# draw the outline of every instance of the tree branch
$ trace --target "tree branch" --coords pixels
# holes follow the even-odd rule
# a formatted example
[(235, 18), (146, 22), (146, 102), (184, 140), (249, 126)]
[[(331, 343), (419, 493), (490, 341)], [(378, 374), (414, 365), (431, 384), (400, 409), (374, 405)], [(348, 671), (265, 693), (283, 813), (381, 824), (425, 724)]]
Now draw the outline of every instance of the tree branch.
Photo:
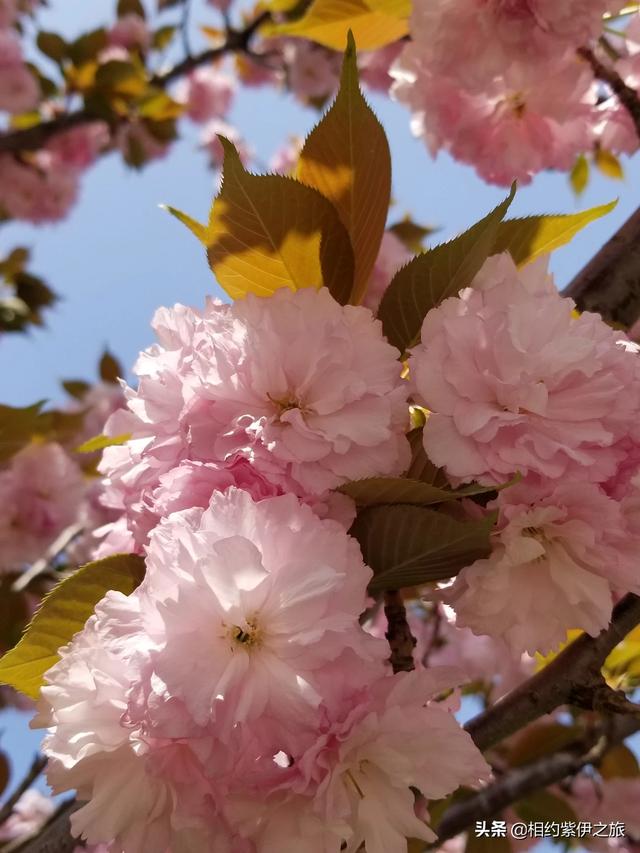
[(575, 702), (584, 707), (585, 691), (591, 691), (594, 698), (593, 707), (597, 707), (596, 696), (602, 693), (603, 682), (600, 670), (606, 658), (616, 645), (635, 627), (640, 623), (640, 598), (629, 593), (614, 608), (610, 625), (595, 638), (584, 634), (570, 644), (546, 667), (498, 701), (491, 707), (470, 721), (465, 727), (480, 750), (484, 751), (540, 717), (554, 710), (561, 705)]
[(563, 295), (573, 298), (581, 312), (586, 310), (600, 313), (605, 321), (617, 323), (627, 328), (631, 327), (640, 316), (640, 207), (575, 277), (563, 292)]
[(11, 816), (16, 804), (22, 796), (33, 784), (43, 771), (47, 763), (47, 758), (41, 755), (36, 755), (28, 771), (23, 779), (17, 787), (7, 799), (0, 809), (0, 826)]
[(640, 722), (628, 717), (616, 717), (611, 722), (608, 733), (602, 731), (587, 741), (580, 740), (558, 752), (544, 757), (526, 766), (513, 769), (495, 782), (466, 800), (455, 804), (446, 811), (438, 826), (438, 844), (443, 842), (469, 829), (479, 820), (486, 820), (498, 814), (504, 809), (533, 793), (578, 772), (586, 766), (597, 762), (611, 746), (621, 742), (640, 728)]
[(400, 591), (395, 590), (384, 592), (384, 609), (388, 625), (388, 629), (385, 635), (391, 650), (390, 660), (394, 673), (411, 671), (415, 668), (413, 653), (416, 641), (412, 634), (408, 624), (405, 606)]
[(637, 133), (640, 138), (640, 99), (636, 90), (627, 85), (614, 68), (606, 65), (597, 57), (592, 49), (587, 47), (578, 48), (577, 54), (589, 64), (596, 78), (608, 85), (629, 114), (634, 124)]
[(82, 804), (71, 799), (63, 802), (45, 826), (31, 836), (18, 840), (2, 850), (2, 853), (73, 853), (77, 846), (82, 846), (82, 842), (72, 836), (70, 824), (70, 817)]
[[(257, 29), (272, 17), (268, 11), (263, 11), (242, 30), (229, 29), (225, 42), (218, 47), (206, 50), (195, 56), (188, 56), (166, 71), (153, 75), (149, 81), (150, 85), (163, 89), (176, 80), (203, 65), (209, 64), (227, 54), (247, 51), (251, 40)], [(85, 107), (74, 112), (61, 115), (51, 120), (42, 122), (32, 127), (3, 134), (0, 134), (0, 152), (34, 151), (40, 148), (52, 137), (61, 132), (80, 125), (92, 122), (101, 118)]]

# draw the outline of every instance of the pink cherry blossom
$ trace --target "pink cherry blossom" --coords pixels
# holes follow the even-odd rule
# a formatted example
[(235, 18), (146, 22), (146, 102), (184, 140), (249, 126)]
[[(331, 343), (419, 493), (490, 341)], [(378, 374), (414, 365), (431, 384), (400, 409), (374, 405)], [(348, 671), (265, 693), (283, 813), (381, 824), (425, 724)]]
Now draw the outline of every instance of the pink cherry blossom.
[[(272, 494), (295, 492), (322, 515), (338, 513), (346, 520), (351, 517), (352, 503), (327, 499), (326, 491), (359, 476), (401, 473), (408, 463), (406, 386), (400, 378), (399, 354), (383, 340), (379, 324), (365, 308), (338, 305), (326, 290), (306, 289), (298, 291), (279, 290), (269, 300), (251, 296), (230, 306), (210, 301), (202, 313), (181, 306), (157, 313), (154, 323), (161, 344), (141, 355), (134, 370), (140, 378), (138, 391), (127, 391), (129, 412), (117, 413), (108, 424), (109, 435), (133, 434), (124, 446), (107, 448), (100, 468), (106, 476), (106, 505), (128, 515), (128, 526), (141, 546), (162, 510), (153, 508), (157, 500), (167, 509), (166, 498), (173, 488), (172, 507), (198, 506), (205, 497), (207, 482), (218, 491), (232, 484), (247, 489), (256, 499)], [(207, 465), (184, 466), (178, 474), (169, 474), (187, 460)], [(185, 488), (184, 496), (175, 495), (177, 485)]]
[(63, 529), (75, 521), (84, 492), (83, 476), (79, 468), (59, 444), (53, 443), (33, 443), (13, 456), (7, 468), (0, 472), (0, 488), (1, 502), (5, 509), (0, 518), (0, 551), (3, 560), (0, 570), (16, 568), (41, 556)]
[(489, 687), (491, 700), (495, 701), (532, 675), (535, 670), (535, 659), (527, 654), (513, 654), (503, 640), (485, 635), (477, 636), (469, 628), (455, 627), (455, 615), (452, 609), (445, 605), (442, 609), (442, 617), (440, 622), (436, 641), (432, 643), (432, 649), (429, 655), (429, 664), (435, 666), (450, 666), (462, 671), (470, 682), (482, 682)]
[(373, 91), (377, 91), (387, 94), (393, 82), (390, 69), (402, 51), (404, 45), (402, 39), (376, 50), (360, 53), (358, 57), (360, 80), (366, 87)]
[(0, 0), (0, 30), (8, 28), (13, 24), (18, 15), (17, 0)]
[(49, 759), (48, 778), (56, 793), (73, 788), (84, 805), (72, 816), (72, 830), (93, 845), (104, 843), (132, 852), (215, 849), (216, 853), (281, 853), (303, 849), (316, 853), (355, 852), (364, 840), (372, 853), (404, 853), (408, 835), (432, 840), (433, 834), (416, 810), (413, 787), (430, 799), (445, 797), (461, 784), (472, 785), (487, 777), (488, 767), (447, 706), (434, 698), (459, 682), (460, 675), (446, 668), (394, 676), (388, 672), (386, 643), (371, 637), (358, 625), (371, 572), (363, 564), (357, 545), (336, 522), (322, 521), (290, 495), (253, 502), (246, 492), (232, 489), (213, 498), (209, 507), (173, 513), (154, 529), (148, 550), (146, 579), (131, 596), (109, 592), (45, 678), (39, 714), (33, 725), (49, 728), (43, 747)]
[(137, 118), (133, 118), (121, 125), (115, 135), (115, 145), (122, 151), (123, 155), (138, 167), (151, 160), (163, 158), (169, 151), (169, 144), (161, 141), (153, 135), (143, 121)]
[(480, 92), (465, 89), (453, 78), (439, 75), (423, 65), (416, 45), (409, 44), (394, 67), (393, 73), (396, 81), (391, 94), (411, 109), (413, 134), (423, 137), (433, 157), (440, 150), (448, 150), (456, 159), (472, 164), (482, 178), (490, 182), (507, 185), (516, 179), (526, 184), (541, 169), (570, 169), (577, 155), (591, 147), (595, 104), (591, 72), (573, 56), (534, 69), (522, 64), (509, 65)]
[[(136, 656), (143, 656), (151, 641), (140, 631), (138, 599), (111, 592), (98, 606), (82, 632), (70, 645), (61, 650), (61, 661), (49, 671), (48, 682), (42, 689), (41, 713), (32, 723), (33, 727), (49, 727), (42, 747), (49, 758), (47, 778), (55, 794), (73, 788), (85, 803), (71, 818), (72, 831), (94, 845), (113, 840), (129, 853), (145, 853), (150, 850), (162, 851), (189, 832), (186, 816), (181, 823), (175, 812), (176, 790), (181, 777), (176, 765), (166, 782), (153, 769), (167, 749), (174, 752), (173, 760), (183, 758), (185, 768), (194, 767), (186, 748), (153, 744), (140, 729), (122, 726), (121, 719), (127, 706), (127, 692), (139, 677)], [(187, 779), (194, 797), (198, 790), (198, 772), (194, 768)], [(185, 806), (190, 801), (189, 792), (184, 791)]]
[(422, 343), (414, 349), (409, 363), (418, 401), (431, 411), (424, 430), (425, 450), (435, 464), (445, 466), (451, 476), (465, 480), (478, 479), (487, 483), (503, 481), (516, 472), (534, 472), (550, 479), (570, 475), (600, 483), (613, 475), (625, 451), (619, 442), (634, 430), (640, 405), (639, 358), (621, 334), (613, 331), (594, 313), (573, 317), (574, 303), (558, 294), (542, 260), (518, 272), (509, 255), (490, 257), (471, 287), (428, 313), (422, 328)]
[(0, 841), (10, 841), (33, 834), (43, 826), (55, 811), (54, 801), (33, 788), (25, 791), (16, 803), (10, 816), (4, 823), (0, 824)]
[(529, 479), (506, 490), (488, 508), (498, 508), (499, 518), (491, 555), (464, 569), (441, 595), (455, 610), (457, 625), (470, 628), (473, 632), (504, 640), (515, 654), (550, 651), (564, 641), (568, 630), (578, 628), (594, 636), (608, 624), (612, 603), (612, 588), (628, 591), (640, 589), (625, 517), (620, 504), (607, 496), (601, 488), (593, 484), (565, 481), (556, 484)]
[(269, 161), (269, 167), (270, 171), (278, 174), (291, 175), (295, 170), (303, 144), (303, 140), (298, 137), (291, 137), (288, 141), (279, 147)]
[[(363, 564), (357, 546), (336, 522), (320, 521), (291, 495), (254, 502), (246, 491), (232, 490), (225, 496), (215, 494), (208, 509), (170, 517), (154, 530), (148, 552), (150, 575), (156, 579), (171, 576), (180, 565), (170, 600), (157, 602), (167, 649), (152, 655), (152, 663), (168, 694), (183, 699), (193, 719), (200, 725), (220, 716), (231, 723), (253, 720), (266, 713), (286, 719), (295, 715), (299, 725), (307, 709), (316, 707), (320, 699), (314, 687), (314, 670), (336, 657), (346, 646), (357, 648), (364, 664), (368, 657), (379, 660), (385, 656), (384, 643), (370, 640), (358, 625), (358, 615), (364, 608), (364, 590), (371, 574)], [(190, 681), (184, 681), (183, 659), (192, 660)], [(198, 654), (204, 643), (211, 646), (211, 656)]]
[(0, 109), (13, 113), (25, 112), (36, 106), (40, 94), (38, 85), (33, 75), (25, 65), (20, 63), (13, 65), (0, 67)]
[(65, 167), (45, 149), (35, 153), (32, 163), (27, 164), (19, 161), (10, 154), (0, 155), (0, 209), (11, 218), (28, 221), (37, 224), (56, 221), (64, 218), (76, 200), (78, 187), (77, 171)]
[(151, 34), (144, 19), (138, 15), (133, 13), (129, 13), (119, 18), (108, 33), (109, 44), (118, 47), (123, 47), (129, 49), (136, 48), (145, 49), (149, 46), (151, 39)]
[(562, 3), (549, 0), (441, 0), (437, 2), (414, 4), (410, 23), (413, 51), (424, 65), (439, 77), (446, 77), (459, 82), (467, 89), (481, 90), (506, 68), (517, 64), (529, 66), (533, 71), (540, 71), (545, 63), (588, 42), (602, 31), (602, 17), (605, 12), (615, 12), (624, 6), (623, 0), (568, 0)]
[(89, 167), (96, 159), (98, 155), (108, 144), (110, 139), (108, 126), (103, 122), (93, 122), (56, 134), (47, 145), (48, 149), (61, 164), (79, 170), (83, 170)]
[(224, 158), (224, 150), (218, 136), (223, 136), (234, 144), (242, 162), (246, 166), (250, 161), (253, 155), (252, 151), (243, 139), (236, 128), (219, 119), (213, 119), (204, 125), (200, 139), (201, 146), (207, 151), (211, 167), (215, 169), (221, 169)]
[(0, 29), (0, 109), (13, 113), (25, 112), (33, 108), (38, 102), (40, 91), (36, 79), (23, 62), (21, 45), (17, 36), (13, 31)]
[(233, 78), (224, 73), (216, 66), (197, 68), (186, 78), (180, 82), (175, 94), (177, 100), (186, 105), (186, 113), (193, 121), (201, 123), (226, 115), (230, 109), (235, 91), (235, 83)]
[(364, 305), (373, 311), (377, 310), (383, 295), (395, 272), (407, 263), (413, 256), (402, 241), (391, 231), (384, 231), (378, 255), (367, 286), (367, 290), (363, 301)]
[(287, 81), (289, 87), (296, 97), (304, 102), (310, 99), (319, 98), (328, 98), (334, 94), (338, 88), (340, 69), (340, 58), (338, 53), (329, 50), (318, 44), (302, 39), (293, 39), (285, 44), (284, 57), (287, 69)]

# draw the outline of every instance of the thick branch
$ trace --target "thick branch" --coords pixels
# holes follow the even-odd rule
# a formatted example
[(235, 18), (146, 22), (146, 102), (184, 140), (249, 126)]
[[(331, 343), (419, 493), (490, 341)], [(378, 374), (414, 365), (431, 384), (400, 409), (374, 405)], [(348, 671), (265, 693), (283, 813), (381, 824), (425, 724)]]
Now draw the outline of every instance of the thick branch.
[[(270, 18), (270, 13), (265, 11), (261, 13), (241, 31), (229, 30), (226, 41), (218, 47), (206, 50), (195, 56), (188, 56), (167, 71), (154, 75), (150, 80), (150, 85), (160, 88), (165, 88), (171, 83), (199, 67), (210, 63), (229, 53), (247, 51), (251, 40), (257, 29)], [(95, 121), (98, 117), (85, 107), (78, 110), (41, 123), (29, 128), (14, 131), (0, 135), (0, 152), (9, 152), (30, 151), (40, 149), (52, 136), (76, 126)]]
[(416, 643), (408, 624), (406, 611), (400, 591), (394, 590), (385, 592), (384, 599), (384, 608), (388, 625), (388, 629), (385, 635), (389, 643), (391, 651), (390, 661), (392, 665), (394, 673), (401, 672), (410, 672), (415, 668), (413, 653)]
[(579, 310), (597, 312), (607, 321), (620, 324), (626, 328), (631, 327), (640, 316), (640, 207), (577, 275), (563, 292), (563, 296), (569, 296), (575, 300)]
[(602, 679), (600, 670), (606, 658), (616, 645), (635, 627), (640, 623), (640, 598), (629, 593), (614, 608), (610, 626), (596, 637), (583, 635), (573, 642), (554, 659), (551, 663), (484, 712), (473, 719), (465, 727), (480, 750), (485, 750), (522, 728), (529, 723), (565, 704), (572, 704), (574, 698), (583, 707), (585, 690), (593, 689), (595, 697), (602, 689)]
[(526, 766), (513, 769), (494, 783), (463, 802), (457, 803), (447, 810), (438, 826), (438, 844), (471, 828), (476, 821), (489, 819), (499, 814), (502, 810), (529, 795), (580, 771), (584, 767), (600, 760), (609, 747), (621, 742), (640, 728), (639, 721), (627, 717), (618, 717), (613, 719), (608, 732), (591, 738), (589, 742), (579, 741), (557, 753), (546, 756)]

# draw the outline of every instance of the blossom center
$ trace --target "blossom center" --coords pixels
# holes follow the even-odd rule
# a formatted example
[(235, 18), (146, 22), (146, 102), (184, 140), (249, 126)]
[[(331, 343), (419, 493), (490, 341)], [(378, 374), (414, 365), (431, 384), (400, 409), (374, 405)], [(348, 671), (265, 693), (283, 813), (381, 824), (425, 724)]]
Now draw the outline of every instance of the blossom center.
[(276, 410), (276, 420), (281, 420), (283, 414), (289, 411), (298, 410), (304, 415), (308, 413), (308, 411), (300, 400), (291, 394), (286, 395), (280, 398), (275, 397), (268, 393), (267, 395), (274, 406)]
[(228, 635), (232, 642), (232, 649), (237, 646), (242, 647), (247, 650), (260, 646), (262, 642), (262, 632), (259, 627), (255, 617), (250, 617), (245, 620), (243, 625), (232, 625), (228, 631)]

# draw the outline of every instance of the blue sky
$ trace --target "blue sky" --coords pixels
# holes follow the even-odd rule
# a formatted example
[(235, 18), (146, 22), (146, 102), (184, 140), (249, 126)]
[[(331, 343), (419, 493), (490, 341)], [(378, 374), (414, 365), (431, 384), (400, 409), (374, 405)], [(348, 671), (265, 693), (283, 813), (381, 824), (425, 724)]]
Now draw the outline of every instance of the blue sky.
[[(184, 139), (174, 146), (168, 158), (137, 173), (126, 169), (116, 154), (106, 157), (84, 177), (79, 204), (62, 224), (41, 228), (12, 224), (0, 226), (0, 255), (19, 243), (33, 248), (33, 271), (44, 276), (65, 299), (48, 315), (47, 327), (25, 336), (6, 336), (0, 344), (0, 401), (17, 405), (44, 398), (58, 399), (60, 379), (93, 377), (100, 353), (107, 344), (128, 368), (140, 350), (152, 341), (149, 321), (156, 307), (179, 302), (201, 306), (207, 294), (221, 294), (199, 245), (183, 227), (157, 206), (167, 202), (199, 218), (206, 217), (215, 189), (215, 180), (197, 146), (197, 128), (185, 124)], [(470, 168), (441, 155), (434, 164), (421, 142), (411, 137), (406, 109), (376, 95), (370, 100), (389, 134), (393, 160), (394, 219), (408, 212), (418, 221), (440, 226), (437, 241), (456, 234), (481, 217), (505, 196), (505, 190), (485, 185)], [(518, 192), (511, 215), (551, 212), (568, 212), (620, 198), (617, 209), (605, 219), (595, 223), (551, 259), (559, 288), (564, 286), (637, 207), (640, 182), (640, 159), (625, 161), (626, 181), (615, 183), (596, 174), (583, 198), (576, 202), (564, 174), (543, 174)], [(240, 90), (231, 118), (264, 163), (290, 134), (304, 135), (319, 118), (315, 112), (301, 108), (291, 97), (266, 89)], [(41, 17), (41, 27), (72, 36), (111, 19), (116, 0), (53, 0)], [(39, 741), (39, 734), (26, 732), (23, 719), (11, 712), (0, 717), (3, 746), (9, 747), (17, 774), (25, 770)], [(193, 3), (194, 43), (198, 42), (196, 23), (217, 24), (214, 11), (201, 0)]]

